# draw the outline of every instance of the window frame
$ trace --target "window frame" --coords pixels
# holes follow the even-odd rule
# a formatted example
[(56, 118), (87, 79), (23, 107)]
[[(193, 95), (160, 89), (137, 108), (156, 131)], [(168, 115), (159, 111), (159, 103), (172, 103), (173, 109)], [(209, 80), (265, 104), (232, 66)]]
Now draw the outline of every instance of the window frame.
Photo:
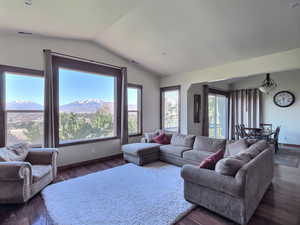
[(128, 115), (130, 111), (131, 112), (138, 112), (139, 114), (139, 118), (138, 122), (139, 128), (139, 132), (135, 134), (129, 134), (129, 130), (128, 132), (128, 136), (131, 137), (142, 136), (143, 134), (143, 86), (139, 84), (129, 83), (127, 84), (127, 88), (131, 88), (138, 89), (140, 92), (140, 103), (138, 103), (138, 107), (140, 104), (140, 109), (134, 110), (128, 110)]
[(160, 129), (166, 129), (163, 126), (163, 96), (164, 92), (171, 91), (178, 91), (178, 125), (178, 130), (176, 132), (180, 133), (181, 131), (181, 85), (174, 85), (176, 86), (172, 86), (162, 87), (160, 89)]
[[(53, 70), (54, 92), (54, 126), (55, 146), (58, 147), (77, 145), (91, 143), (100, 142), (110, 140), (120, 139), (121, 133), (121, 106), (122, 96), (121, 90), (122, 74), (120, 69), (105, 66), (90, 62), (81, 61), (74, 59), (56, 56), (52, 56)], [(116, 122), (116, 135), (112, 137), (97, 138), (82, 140), (73, 140), (62, 142), (60, 142), (59, 131), (59, 68), (61, 67), (67, 69), (84, 72), (97, 74), (101, 75), (111, 76), (116, 78), (115, 89), (114, 88), (116, 100), (115, 102), (116, 108), (116, 116), (115, 114)]]
[[(35, 76), (44, 78), (44, 71), (40, 70), (31, 69), (20, 67), (5, 65), (0, 65), (0, 147), (5, 147), (7, 143), (6, 137), (7, 131), (7, 113), (12, 112), (30, 113), (34, 112), (38, 112), (45, 113), (45, 110), (46, 106), (44, 101), (44, 106), (43, 110), (6, 110), (6, 100), (5, 91), (6, 93), (5, 79), (4, 77), (6, 72), (11, 73), (17, 74), (25, 76), (29, 76), (33, 77)], [(41, 145), (32, 145), (29, 147), (42, 147), (42, 143)], [(44, 122), (44, 128), (45, 126), (46, 120), (44, 119), (43, 124)], [(45, 128), (44, 130), (44, 134), (45, 136)], [(45, 88), (44, 86), (44, 90), (45, 92)], [(44, 136), (42, 137), (44, 140)]]

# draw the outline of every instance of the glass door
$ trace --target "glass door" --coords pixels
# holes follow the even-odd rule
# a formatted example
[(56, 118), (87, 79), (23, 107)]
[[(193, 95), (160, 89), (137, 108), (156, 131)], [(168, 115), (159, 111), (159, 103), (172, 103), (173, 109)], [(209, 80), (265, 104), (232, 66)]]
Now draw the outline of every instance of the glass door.
[(209, 93), (208, 97), (209, 107), (209, 137), (215, 138), (219, 138), (224, 139), (228, 137), (228, 97), (224, 95), (212, 93)]

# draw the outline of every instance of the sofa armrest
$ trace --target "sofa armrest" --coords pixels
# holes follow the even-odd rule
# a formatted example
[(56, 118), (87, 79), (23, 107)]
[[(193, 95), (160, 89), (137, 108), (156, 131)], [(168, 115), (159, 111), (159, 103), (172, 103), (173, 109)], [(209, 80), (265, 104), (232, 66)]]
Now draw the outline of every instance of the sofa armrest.
[(245, 183), (245, 195), (247, 201), (252, 201), (254, 197), (256, 199), (261, 198), (272, 181), (274, 172), (274, 150), (271, 148), (267, 148), (262, 152), (254, 159), (241, 168), (236, 175), (236, 179), (240, 180), (241, 182)]
[(225, 176), (217, 173), (213, 170), (204, 169), (191, 165), (184, 165), (181, 171), (181, 175), (184, 180), (188, 182), (212, 189), (216, 191), (222, 192), (235, 197), (241, 197), (243, 194), (243, 184), (239, 182), (239, 180), (229, 176)]
[(29, 149), (29, 152), (27, 156), (26, 161), (30, 162), (32, 164), (44, 164), (48, 165), (49, 164), (53, 164), (56, 159), (58, 152), (59, 151), (55, 148), (31, 148), (33, 149)]
[(0, 180), (3, 181), (13, 181), (25, 179), (28, 175), (30, 181), (32, 172), (31, 169), (31, 164), (27, 162), (16, 161), (12, 161), (10, 162), (0, 162)]

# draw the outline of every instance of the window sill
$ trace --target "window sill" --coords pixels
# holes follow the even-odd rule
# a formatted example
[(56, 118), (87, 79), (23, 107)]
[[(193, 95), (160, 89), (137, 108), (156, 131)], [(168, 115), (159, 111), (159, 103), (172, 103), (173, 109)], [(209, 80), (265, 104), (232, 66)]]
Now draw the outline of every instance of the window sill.
[(115, 137), (100, 138), (94, 139), (84, 140), (72, 141), (68, 141), (62, 142), (57, 145), (57, 147), (62, 147), (75, 145), (79, 145), (91, 143), (107, 141), (112, 140), (119, 139), (121, 138), (117, 136)]

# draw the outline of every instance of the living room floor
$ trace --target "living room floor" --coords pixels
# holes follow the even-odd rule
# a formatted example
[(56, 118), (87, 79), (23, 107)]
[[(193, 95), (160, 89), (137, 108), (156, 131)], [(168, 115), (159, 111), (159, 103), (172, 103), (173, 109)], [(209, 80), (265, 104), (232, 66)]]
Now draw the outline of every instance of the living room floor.
[[(275, 158), (275, 174), (272, 186), (268, 190), (261, 203), (248, 225), (300, 225), (300, 150), (280, 149)], [(27, 203), (23, 205), (0, 206), (0, 225), (54, 225), (48, 213), (40, 193)], [(201, 207), (197, 207), (190, 213), (177, 223), (177, 225), (233, 225), (236, 224)], [(85, 175), (91, 173), (111, 168), (125, 164), (122, 158), (119, 157), (114, 159), (70, 169), (59, 172), (55, 182), (60, 182), (68, 179)]]

